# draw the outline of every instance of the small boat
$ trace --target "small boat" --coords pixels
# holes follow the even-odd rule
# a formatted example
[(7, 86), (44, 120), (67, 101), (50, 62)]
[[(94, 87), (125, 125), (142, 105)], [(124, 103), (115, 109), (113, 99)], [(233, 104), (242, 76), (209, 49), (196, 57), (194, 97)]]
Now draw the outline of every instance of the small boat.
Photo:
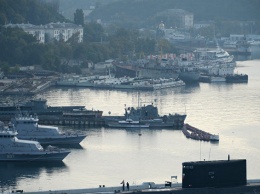
[(143, 124), (138, 121), (135, 121), (131, 119), (127, 119), (125, 120), (121, 120), (117, 122), (113, 122), (109, 123), (108, 124), (109, 127), (118, 128), (149, 128), (149, 124)]
[(31, 162), (38, 161), (36, 162), (57, 161), (62, 161), (70, 152), (68, 151), (59, 149), (52, 146), (49, 146), (45, 149), (41, 146), (39, 142), (35, 141), (23, 140), (18, 139), (17, 137), (17, 133), (12, 126), (7, 128), (5, 127), (1, 121), (0, 128), (0, 160), (1, 162), (6, 161), (4, 162), (11, 161), (22, 161)]
[(44, 145), (49, 144), (53, 145), (53, 144), (57, 145), (58, 144), (79, 144), (86, 136), (87, 135), (80, 134), (76, 134), (68, 133), (66, 134), (61, 132), (58, 127), (43, 125), (39, 125), (38, 122), (39, 120), (37, 116), (18, 115), (12, 119), (11, 122), (14, 126), (18, 133), (17, 137), (20, 139), (29, 140), (35, 140), (39, 142)]

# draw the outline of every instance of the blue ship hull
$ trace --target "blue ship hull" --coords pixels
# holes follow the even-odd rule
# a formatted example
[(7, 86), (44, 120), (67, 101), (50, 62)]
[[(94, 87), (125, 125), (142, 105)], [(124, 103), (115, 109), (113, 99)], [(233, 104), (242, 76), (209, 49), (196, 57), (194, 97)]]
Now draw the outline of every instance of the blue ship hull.
[(29, 140), (34, 140), (38, 141), (41, 145), (49, 145), (66, 144), (78, 144), (87, 136), (85, 135), (72, 136), (68, 136), (53, 138), (33, 138), (35, 139), (24, 137), (19, 137), (19, 133), (18, 135), (19, 140), (20, 139)]
[(61, 152), (48, 152), (30, 153), (1, 153), (0, 156), (0, 162), (44, 162), (57, 161), (61, 161), (71, 152), (67, 151), (63, 151)]

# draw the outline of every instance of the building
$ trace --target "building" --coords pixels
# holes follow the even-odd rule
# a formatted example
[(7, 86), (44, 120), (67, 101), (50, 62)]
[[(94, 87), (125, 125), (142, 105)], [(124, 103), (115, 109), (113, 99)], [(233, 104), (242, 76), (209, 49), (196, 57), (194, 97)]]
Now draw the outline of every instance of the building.
[(208, 22), (200, 21), (202, 22), (198, 22), (193, 25), (194, 28), (198, 30), (198, 29), (205, 28), (212, 26), (212, 22)]
[(83, 27), (80, 25), (78, 25), (70, 23), (61, 23), (57, 22), (59, 23), (51, 23), (44, 25), (44, 30), (49, 39), (55, 39), (59, 41), (62, 40), (65, 42), (67, 42), (74, 34), (78, 33), (78, 41), (79, 43), (83, 42)]
[(174, 28), (179, 28), (188, 29), (193, 27), (194, 16), (193, 14), (181, 9), (167, 9), (157, 14), (157, 16), (165, 19), (164, 22), (167, 26), (170, 26)]
[(79, 43), (83, 42), (83, 28), (82, 26), (70, 23), (64, 23), (57, 22), (59, 23), (51, 23), (44, 25), (39, 25), (39, 26), (31, 24), (9, 24), (5, 25), (6, 28), (10, 27), (13, 28), (17, 27), (22, 29), (29, 34), (33, 35), (39, 42), (40, 43), (44, 43), (48, 40), (58, 40), (56, 41), (62, 40), (66, 42), (73, 36), (71, 35), (78, 33), (78, 41)]

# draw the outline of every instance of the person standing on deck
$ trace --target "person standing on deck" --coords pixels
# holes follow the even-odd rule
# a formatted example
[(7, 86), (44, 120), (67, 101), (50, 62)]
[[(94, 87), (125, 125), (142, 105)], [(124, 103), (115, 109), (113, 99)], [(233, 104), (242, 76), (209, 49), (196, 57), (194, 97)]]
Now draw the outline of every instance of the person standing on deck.
[(129, 192), (129, 183), (128, 182), (126, 183), (127, 189)]
[(122, 186), (122, 187), (123, 192), (125, 188), (125, 184), (124, 180), (121, 182)]

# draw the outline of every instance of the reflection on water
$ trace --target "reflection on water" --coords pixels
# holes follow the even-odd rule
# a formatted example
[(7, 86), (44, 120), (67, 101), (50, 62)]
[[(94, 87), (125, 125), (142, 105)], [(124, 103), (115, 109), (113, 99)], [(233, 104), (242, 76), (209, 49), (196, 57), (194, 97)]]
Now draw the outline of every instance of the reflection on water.
[(164, 90), (140, 92), (136, 91), (96, 90), (88, 88), (72, 89), (54, 88), (36, 96), (48, 99), (48, 104), (52, 106), (83, 105), (90, 109), (102, 110), (106, 116), (110, 110), (112, 115), (123, 115), (125, 106), (138, 106), (138, 102), (147, 103), (153, 102), (157, 107), (160, 115), (186, 112), (187, 116), (185, 122), (200, 129), (220, 136), (219, 143), (200, 142), (186, 138), (180, 130), (160, 129), (134, 129), (88, 128), (80, 128), (65, 127), (64, 130), (80, 130), (88, 136), (81, 142), (80, 148), (67, 147), (72, 151), (64, 160), (66, 166), (62, 167), (31, 166), (9, 167), (12, 175), (2, 176), (9, 173), (7, 166), (0, 169), (0, 178), (1, 184), (10, 185), (14, 187), (28, 191), (95, 187), (99, 185), (114, 186), (119, 185), (123, 178), (132, 184), (150, 181), (157, 183), (162, 183), (173, 175), (177, 175), (180, 182), (182, 175), (181, 169), (182, 162), (187, 161), (225, 159), (230, 154), (231, 159), (247, 158), (247, 178), (252, 179), (259, 179), (260, 159), (260, 146), (259, 142), (260, 132), (260, 60), (254, 61), (238, 61), (236, 70), (240, 73), (245, 73), (249, 75), (249, 80), (247, 84), (230, 84), (220, 83), (216, 84), (202, 83)]
[(251, 53), (250, 55), (236, 55), (235, 58), (236, 61), (244, 61), (249, 60), (260, 59), (260, 45), (253, 45), (252, 47), (251, 45), (249, 49)]
[(43, 174), (47, 174), (45, 175), (50, 176), (55, 173), (59, 173), (67, 170), (67, 166), (62, 162), (31, 162), (1, 162), (0, 165), (0, 181), (1, 191), (8, 191), (18, 189), (24, 189), (20, 187), (22, 187), (23, 186), (18, 184), (19, 181), (25, 179), (36, 179)]
[(57, 146), (57, 147), (62, 148), (64, 148), (72, 150), (78, 150), (85, 149), (79, 144), (60, 144), (58, 145)]

